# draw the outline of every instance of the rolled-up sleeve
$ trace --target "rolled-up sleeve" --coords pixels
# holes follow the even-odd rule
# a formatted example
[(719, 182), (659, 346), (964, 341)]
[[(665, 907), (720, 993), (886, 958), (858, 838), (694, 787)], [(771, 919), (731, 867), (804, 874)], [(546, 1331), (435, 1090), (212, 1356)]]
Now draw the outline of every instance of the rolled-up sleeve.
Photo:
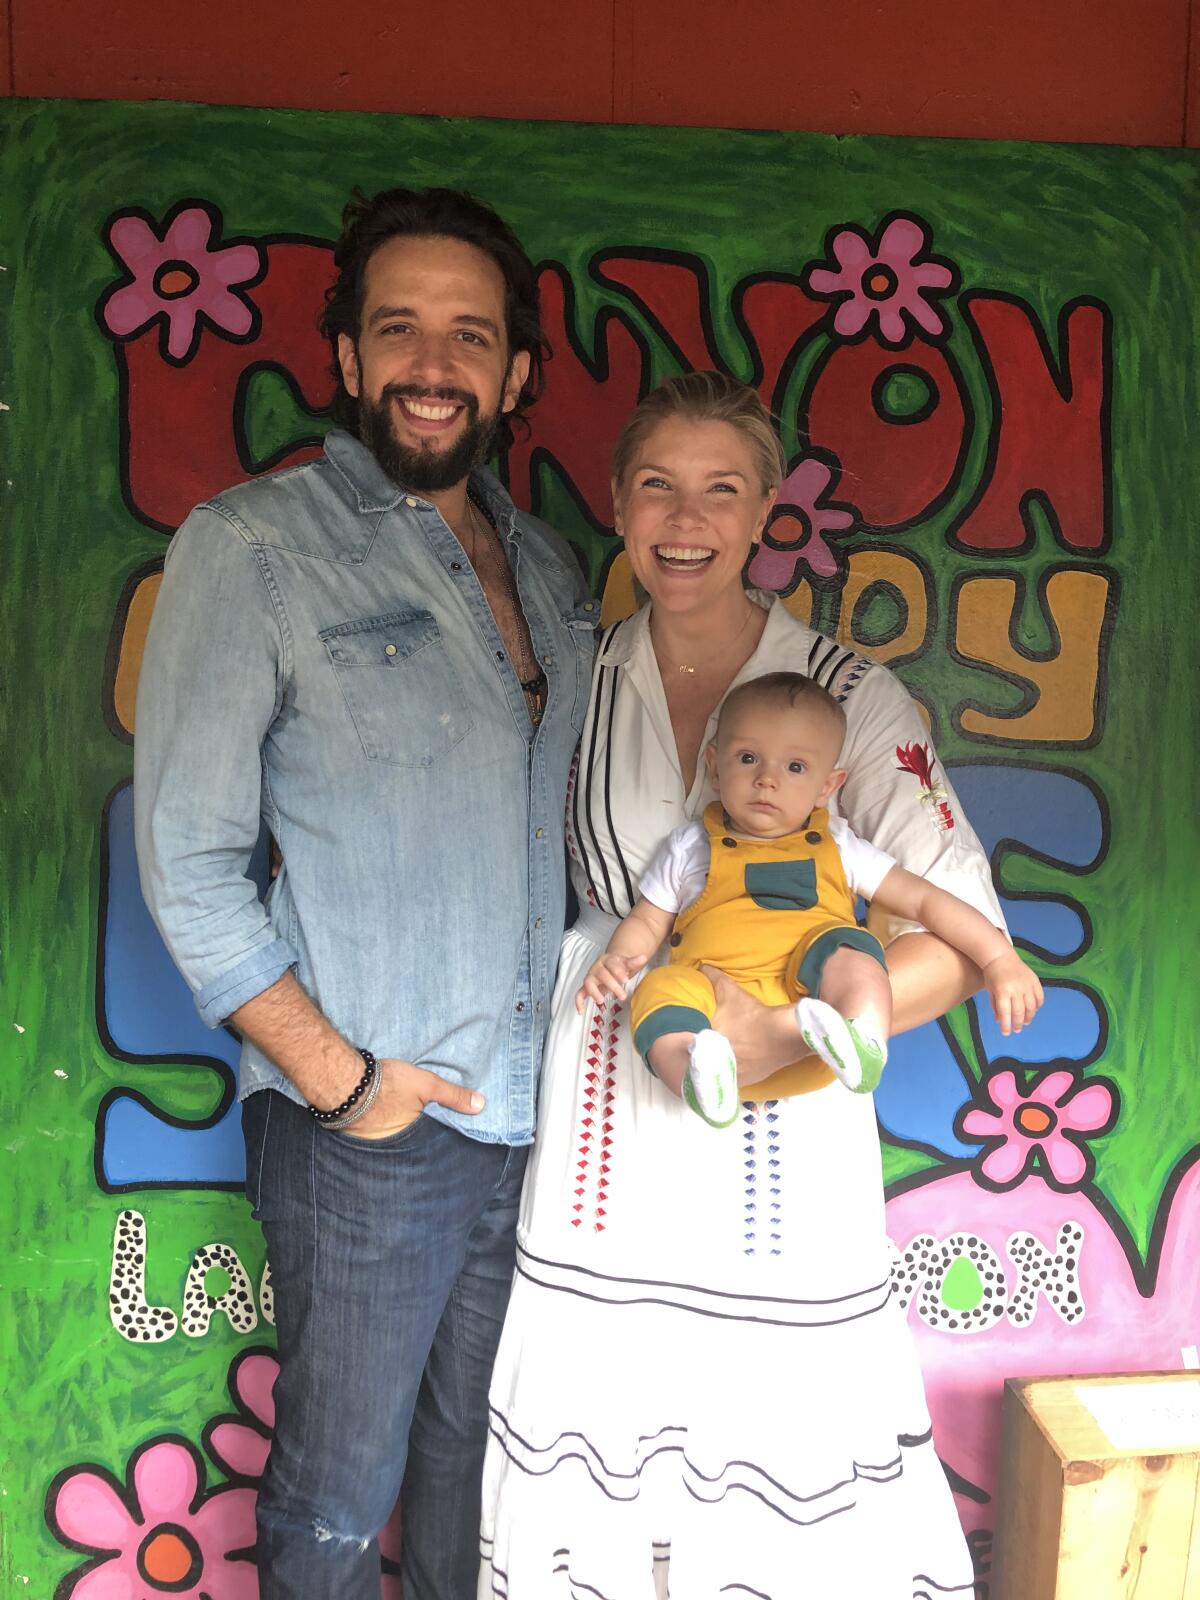
[(287, 628), (259, 553), (234, 519), (212, 504), (193, 511), (170, 545), (141, 664), (136, 712), (134, 810), (141, 887), (146, 904), (207, 1025), (214, 1027), (294, 965), (297, 952), (273, 930), (247, 869), (260, 829), (263, 741), (282, 704), (289, 670)]
[[(838, 798), (838, 808), (855, 831), (895, 858), (900, 865), (969, 903), (1002, 931), (1007, 931), (992, 881), (988, 859), (942, 767), (917, 707), (898, 680), (877, 663), (854, 685), (847, 700), (848, 731), (840, 762), (849, 774)], [(869, 924), (884, 943), (920, 926), (872, 909)], [(921, 775), (922, 769), (931, 774), (933, 788)]]

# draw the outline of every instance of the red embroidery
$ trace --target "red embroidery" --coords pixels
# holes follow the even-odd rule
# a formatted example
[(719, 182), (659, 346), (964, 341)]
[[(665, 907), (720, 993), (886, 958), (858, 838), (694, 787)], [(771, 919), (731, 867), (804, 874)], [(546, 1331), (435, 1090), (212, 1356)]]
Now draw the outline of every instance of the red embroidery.
[(906, 745), (896, 747), (898, 769), (915, 775), (921, 785), (920, 800), (930, 812), (938, 831), (947, 832), (954, 830), (955, 821), (944, 782), (936, 773), (932, 753), (928, 744), (918, 744), (914, 741)]

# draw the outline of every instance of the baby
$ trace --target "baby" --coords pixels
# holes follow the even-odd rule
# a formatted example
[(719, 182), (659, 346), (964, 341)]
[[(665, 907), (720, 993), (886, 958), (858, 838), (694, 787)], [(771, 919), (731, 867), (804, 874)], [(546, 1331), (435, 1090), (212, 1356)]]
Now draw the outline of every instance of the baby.
[(776, 671), (733, 688), (720, 710), (715, 741), (704, 750), (709, 773), (721, 799), (707, 807), (703, 818), (672, 830), (642, 876), (639, 899), (590, 969), (576, 997), (577, 1008), (625, 993), (626, 983), (669, 939), (670, 962), (647, 973), (630, 1000), (634, 1043), (654, 1075), (714, 1127), (729, 1126), (739, 1109), (736, 1063), (729, 1041), (710, 1026), (717, 1001), (701, 964), (719, 968), (766, 1004), (794, 1002), (802, 1038), (846, 1086), (860, 1093), (875, 1089), (886, 1061), (892, 997), (882, 946), (853, 919), (856, 895), (922, 926), (957, 948), (980, 968), (1001, 1030), (1005, 1035), (1032, 1019), (1043, 999), (1040, 982), (999, 929), (966, 903), (903, 868), (824, 809), (847, 776), (836, 764), (845, 734), (845, 713), (826, 690), (802, 675)]

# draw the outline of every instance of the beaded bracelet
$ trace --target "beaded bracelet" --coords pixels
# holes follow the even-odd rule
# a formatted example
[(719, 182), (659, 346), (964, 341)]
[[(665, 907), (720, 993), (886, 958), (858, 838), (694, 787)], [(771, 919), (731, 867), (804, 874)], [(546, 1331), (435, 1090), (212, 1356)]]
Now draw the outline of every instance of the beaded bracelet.
[(377, 1099), (382, 1085), (382, 1072), (376, 1072), (364, 1095), (349, 1111), (331, 1121), (321, 1124), (325, 1129), (339, 1131), (346, 1129), (366, 1115)]
[(371, 1085), (377, 1074), (377, 1061), (374, 1055), (368, 1050), (358, 1047), (358, 1051), (365, 1064), (364, 1073), (347, 1098), (338, 1106), (328, 1109), (320, 1109), (310, 1104), (308, 1109), (315, 1120), (323, 1124), (333, 1124), (353, 1109)]

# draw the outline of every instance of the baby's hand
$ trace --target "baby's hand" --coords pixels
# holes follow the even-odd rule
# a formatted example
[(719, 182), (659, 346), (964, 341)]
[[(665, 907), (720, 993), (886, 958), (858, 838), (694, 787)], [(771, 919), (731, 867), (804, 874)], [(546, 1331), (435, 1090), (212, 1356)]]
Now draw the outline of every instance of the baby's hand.
[(1019, 1032), (1026, 1023), (1031, 1022), (1044, 999), (1042, 986), (1037, 976), (1013, 949), (985, 964), (982, 970), (984, 979), (1001, 1033)]
[(644, 966), (647, 958), (643, 956), (624, 957), (606, 952), (594, 962), (577, 993), (575, 1002), (577, 1011), (583, 1013), (588, 999), (602, 1005), (608, 993), (620, 1000), (624, 999), (626, 983), (630, 977)]

